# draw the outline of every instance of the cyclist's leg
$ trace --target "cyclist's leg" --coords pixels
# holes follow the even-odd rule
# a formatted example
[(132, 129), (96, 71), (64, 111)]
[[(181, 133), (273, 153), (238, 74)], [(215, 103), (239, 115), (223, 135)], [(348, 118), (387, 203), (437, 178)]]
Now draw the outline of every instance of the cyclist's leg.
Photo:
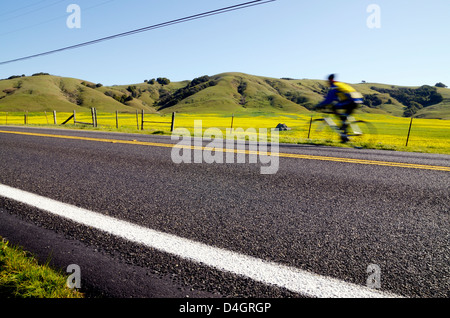
[[(340, 128), (341, 132), (341, 140), (344, 144), (345, 143), (351, 140), (349, 139), (348, 134), (348, 130), (349, 124), (348, 120), (352, 113), (353, 113), (357, 106), (353, 101), (346, 101), (340, 103), (336, 105), (335, 106), (336, 112), (335, 110), (336, 115), (340, 118), (341, 122), (342, 123)], [(337, 113), (337, 109), (340, 109), (344, 111), (340, 113)]]
[(347, 135), (347, 114), (347, 103), (343, 102), (333, 105), (333, 112), (341, 121), (340, 130), (340, 134), (341, 140), (344, 144), (345, 143), (349, 141), (349, 139)]
[(350, 115), (353, 111), (354, 110), (351, 110), (353, 102), (344, 101), (336, 105), (335, 104), (336, 109), (340, 109), (344, 111), (335, 114), (340, 118), (341, 122), (341, 130), (345, 133), (346, 133), (348, 126), (347, 120)]
[(333, 113), (334, 114), (339, 117), (340, 117), (339, 110), (342, 109), (341, 105), (339, 104), (333, 104), (331, 108), (331, 109)]
[(358, 106), (358, 104), (352, 101), (353, 102), (351, 102), (347, 105), (346, 106), (346, 114), (347, 118), (351, 116), (357, 108)]
[(346, 133), (349, 125), (348, 122), (349, 117), (351, 116), (354, 111), (356, 107), (355, 103), (351, 102), (346, 103), (344, 106), (345, 111), (342, 117), (342, 130)]

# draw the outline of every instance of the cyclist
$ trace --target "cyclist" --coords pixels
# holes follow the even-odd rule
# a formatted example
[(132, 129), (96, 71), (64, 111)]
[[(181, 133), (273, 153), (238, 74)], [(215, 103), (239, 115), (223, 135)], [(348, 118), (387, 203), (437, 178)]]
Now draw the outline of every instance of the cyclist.
[(353, 113), (355, 109), (363, 103), (363, 96), (352, 87), (347, 84), (341, 82), (335, 81), (335, 75), (331, 74), (328, 78), (328, 82), (330, 87), (329, 91), (325, 99), (319, 104), (314, 108), (318, 109), (323, 108), (329, 105), (332, 105), (331, 109), (335, 115), (339, 117), (342, 122), (341, 131), (341, 138), (344, 143), (349, 141), (347, 134), (348, 123), (347, 122), (348, 117)]

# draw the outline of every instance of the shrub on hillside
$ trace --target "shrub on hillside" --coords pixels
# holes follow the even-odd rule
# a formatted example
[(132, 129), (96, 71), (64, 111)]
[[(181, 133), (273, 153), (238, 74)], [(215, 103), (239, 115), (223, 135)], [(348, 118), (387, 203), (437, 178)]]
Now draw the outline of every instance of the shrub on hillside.
[(10, 95), (14, 94), (17, 89), (18, 88), (10, 88), (3, 90), (4, 93), (8, 95)]
[(111, 91), (106, 91), (104, 94), (109, 97), (111, 97), (117, 101), (123, 104), (127, 104), (125, 103), (133, 100), (133, 97), (126, 94), (118, 95)]
[(418, 112), (416, 111), (418, 111), (424, 107), (420, 104), (416, 102), (412, 101), (406, 108), (403, 115), (406, 117), (408, 117), (412, 116)]
[(364, 96), (364, 105), (366, 105), (371, 108), (377, 107), (378, 106), (382, 104), (383, 102), (378, 96), (378, 94), (368, 94)]
[(182, 88), (177, 90), (172, 94), (166, 91), (162, 92), (160, 90), (160, 101), (156, 104), (162, 109), (176, 105), (180, 101), (201, 91), (211, 86), (217, 85), (217, 81), (211, 80), (209, 76), (201, 76), (203, 77), (196, 78), (189, 83), (189, 84)]
[(129, 91), (130, 92), (132, 97), (134, 98), (138, 97), (139, 93), (136, 86), (132, 85), (134, 86), (128, 86), (127, 91)]
[(426, 107), (437, 104), (443, 101), (442, 95), (438, 93), (436, 87), (432, 87), (427, 85), (425, 85), (418, 88), (406, 88), (402, 87), (390, 89), (371, 87), (371, 89), (379, 92), (388, 94), (392, 97), (396, 99), (401, 103), (408, 107), (414, 102)]
[(18, 78), (25, 77), (25, 75), (19, 76), (21, 75), (14, 75), (12, 76), (11, 76), (7, 79), (9, 80)]
[(170, 80), (166, 78), (160, 78), (162, 77), (158, 78), (157, 77), (157, 82), (161, 85), (166, 85), (170, 84)]
[(49, 73), (39, 72), (41, 73), (37, 73), (31, 75), (33, 76), (37, 76), (50, 75)]

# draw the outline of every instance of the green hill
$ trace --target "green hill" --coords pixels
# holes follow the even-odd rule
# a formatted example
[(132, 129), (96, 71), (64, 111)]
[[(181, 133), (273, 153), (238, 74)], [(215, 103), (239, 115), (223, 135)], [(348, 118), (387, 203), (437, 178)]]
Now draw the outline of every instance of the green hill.
[[(141, 101), (130, 104), (122, 103), (109, 96), (105, 95), (105, 88), (96, 86), (95, 84), (76, 79), (47, 75), (23, 77), (0, 81), (0, 111), (53, 111), (70, 112), (74, 110), (81, 111), (87, 111), (94, 106), (101, 111), (113, 112), (117, 110), (128, 112), (135, 111), (136, 108), (145, 108), (145, 104)], [(122, 94), (121, 90), (114, 88), (109, 89), (117, 94)], [(147, 110), (155, 111), (153, 107), (147, 107)]]
[[(224, 73), (211, 76), (203, 76), (189, 81), (175, 82), (150, 80), (143, 83), (108, 87), (82, 80), (42, 74), (27, 77), (23, 75), (0, 81), (0, 111), (57, 111), (70, 112), (74, 110), (82, 112), (94, 107), (103, 112), (134, 112), (142, 109), (149, 113), (169, 113), (173, 112), (192, 113), (253, 113), (257, 112), (272, 113), (307, 113), (323, 98), (327, 91), (326, 81), (304, 79), (300, 80), (290, 79), (281, 79), (238, 73)], [(433, 118), (450, 119), (450, 89), (427, 86), (417, 87), (404, 87), (382, 84), (363, 83), (352, 85), (365, 96), (365, 105), (360, 111), (399, 116), (414, 116), (422, 118)]]

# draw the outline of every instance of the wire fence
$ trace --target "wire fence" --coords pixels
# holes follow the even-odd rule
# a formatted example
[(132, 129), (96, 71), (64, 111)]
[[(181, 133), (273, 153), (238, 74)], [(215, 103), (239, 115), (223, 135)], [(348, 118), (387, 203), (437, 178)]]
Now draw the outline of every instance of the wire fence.
[[(280, 124), (286, 125), (288, 130), (280, 132), (280, 142), (298, 143), (333, 144), (339, 142), (339, 136), (331, 132), (327, 137), (310, 130), (311, 117), (322, 115), (300, 114), (250, 114), (246, 113), (226, 114), (189, 114), (179, 113), (159, 114), (138, 110), (134, 113), (107, 112), (97, 111), (88, 112), (0, 112), (0, 125), (19, 125), (65, 127), (83, 129), (97, 129), (127, 132), (154, 134), (169, 134), (175, 132), (179, 128), (183, 128), (192, 132), (200, 130), (203, 132), (210, 128), (218, 129), (224, 132), (228, 129), (274, 129)], [(367, 148), (409, 150), (427, 152), (433, 152), (450, 154), (450, 121), (433, 119), (403, 118), (389, 116), (368, 114), (354, 115), (370, 122), (375, 126), (377, 135), (373, 145), (366, 145)]]

